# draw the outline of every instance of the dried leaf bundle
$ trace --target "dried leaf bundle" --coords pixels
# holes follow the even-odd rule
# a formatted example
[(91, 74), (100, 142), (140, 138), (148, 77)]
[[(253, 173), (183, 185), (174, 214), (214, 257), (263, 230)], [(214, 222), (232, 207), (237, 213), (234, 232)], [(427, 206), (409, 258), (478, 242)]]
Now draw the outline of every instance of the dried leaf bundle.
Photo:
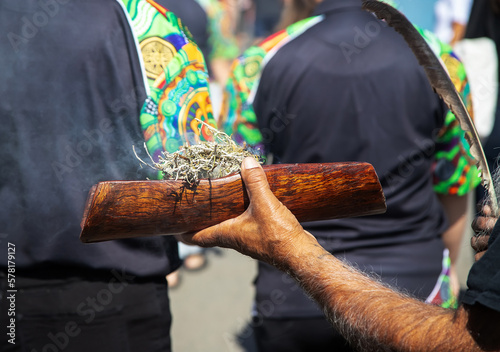
[(153, 161), (153, 165), (148, 165), (162, 172), (164, 179), (184, 180), (191, 185), (195, 184), (201, 179), (215, 179), (227, 176), (240, 171), (242, 162), (244, 158), (250, 156), (260, 161), (260, 156), (244, 147), (237, 145), (227, 134), (216, 129), (202, 121), (197, 120), (211, 131), (213, 135), (213, 141), (201, 142), (197, 144), (183, 146), (178, 151), (171, 153), (164, 151), (160, 156), (157, 162)]

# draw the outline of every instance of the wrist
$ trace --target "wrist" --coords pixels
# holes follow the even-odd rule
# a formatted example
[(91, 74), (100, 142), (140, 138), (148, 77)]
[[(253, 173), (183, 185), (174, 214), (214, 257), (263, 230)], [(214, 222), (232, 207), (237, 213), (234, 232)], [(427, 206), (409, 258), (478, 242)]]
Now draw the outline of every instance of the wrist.
[(296, 240), (288, 244), (288, 248), (284, 247), (280, 258), (282, 258), (283, 269), (289, 272), (298, 274), (310, 265), (314, 265), (317, 260), (326, 256), (330, 256), (332, 255), (328, 252), (320, 245), (315, 237), (306, 231), (302, 230), (300, 237), (298, 235)]

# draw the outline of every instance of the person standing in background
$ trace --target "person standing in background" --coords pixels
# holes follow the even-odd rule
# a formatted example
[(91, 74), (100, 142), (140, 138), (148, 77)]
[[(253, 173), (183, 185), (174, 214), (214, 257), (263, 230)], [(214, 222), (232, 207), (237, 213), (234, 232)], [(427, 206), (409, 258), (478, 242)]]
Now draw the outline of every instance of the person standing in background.
[[(0, 102), (0, 161), (2, 165), (0, 176), (0, 225), (2, 233), (0, 237), (0, 343), (3, 351), (151, 351), (163, 352), (171, 350), (170, 330), (171, 320), (168, 291), (165, 276), (180, 265), (176, 241), (171, 237), (131, 239), (84, 245), (79, 241), (80, 225), (88, 192), (95, 183), (107, 180), (134, 180), (156, 177), (139, 165), (132, 146), (144, 157), (146, 153), (142, 149), (145, 139), (152, 153), (180, 145), (183, 137), (172, 127), (189, 125), (189, 117), (177, 112), (189, 105), (196, 114), (197, 107), (176, 88), (175, 82), (185, 83), (188, 74), (191, 84), (191, 93), (199, 104), (209, 100), (205, 64), (201, 53), (177, 17), (151, 0), (47, 1), (29, 0), (24, 1), (6, 0), (0, 2), (0, 92), (3, 98)], [(15, 290), (15, 316), (5, 314), (11, 307), (6, 290)], [(183, 101), (182, 105), (168, 99), (169, 91)], [(15, 282), (7, 279), (15, 263)], [(15, 259), (7, 258), (8, 248), (15, 249)], [(213, 124), (210, 116), (200, 114), (201, 119)], [(173, 81), (163, 85), (166, 72)]]
[(435, 10), (436, 22), (434, 32), (440, 40), (453, 46), (464, 37), (467, 24), (472, 4), (472, 0), (438, 0), (435, 5)]
[[(442, 250), (444, 241), (454, 264), (463, 231), (468, 193), (480, 182), (475, 167), (468, 163), (467, 147), (455, 118), (432, 91), (424, 74), (403, 39), (391, 29), (377, 29), (377, 35), (370, 37), (358, 28), (366, 28), (373, 17), (360, 9), (361, 1), (326, 0), (322, 1), (297, 1), (296, 9), (317, 5), (313, 16), (286, 28), (246, 51), (234, 64), (228, 88), (227, 118), (219, 122), (240, 142), (246, 142), (252, 146), (262, 146), (270, 163), (325, 162), (355, 160), (372, 162), (380, 177), (388, 203), (388, 213), (380, 216), (302, 224), (326, 249), (367, 271), (381, 275), (384, 281), (415, 293), (420, 299), (450, 307), (458, 290), (456, 285), (451, 295), (449, 278), (455, 276), (450, 272), (445, 276), (444, 286), (440, 287), (443, 260), (449, 265), (450, 259)], [(352, 350), (340, 336), (332, 332), (322, 314), (287, 276), (261, 262), (256, 283), (256, 316), (253, 324), (260, 351)], [(463, 69), (449, 47), (429, 37), (453, 72), (457, 85), (467, 102), (468, 88)], [(283, 300), (270, 308), (266, 302), (273, 302), (273, 292), (282, 292)], [(354, 46), (363, 39), (369, 44), (361, 48)], [(400, 205), (403, 200), (412, 199), (410, 207)], [(404, 226), (393, 227), (397, 220), (404, 219)], [(427, 229), (423, 232), (412, 226), (418, 223)], [(455, 156), (446, 155), (450, 150), (459, 151)]]

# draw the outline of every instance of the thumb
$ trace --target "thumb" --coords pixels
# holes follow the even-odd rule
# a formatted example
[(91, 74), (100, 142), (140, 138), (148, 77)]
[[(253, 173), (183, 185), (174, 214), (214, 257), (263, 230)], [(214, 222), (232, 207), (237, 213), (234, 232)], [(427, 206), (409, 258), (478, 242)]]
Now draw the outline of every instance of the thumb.
[(247, 190), (250, 200), (259, 195), (267, 197), (268, 193), (272, 193), (270, 190), (266, 175), (261, 165), (252, 157), (246, 157), (243, 161), (242, 165), (241, 174)]

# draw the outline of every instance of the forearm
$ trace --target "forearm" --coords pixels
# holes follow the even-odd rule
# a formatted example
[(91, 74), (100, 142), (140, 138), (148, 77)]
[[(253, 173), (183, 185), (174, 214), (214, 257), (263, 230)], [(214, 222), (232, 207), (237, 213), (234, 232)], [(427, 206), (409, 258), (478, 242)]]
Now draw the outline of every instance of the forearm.
[(355, 346), (361, 347), (361, 351), (461, 351), (480, 351), (466, 330), (467, 315), (463, 308), (455, 311), (429, 305), (398, 293), (369, 278), (333, 257), (316, 243), (312, 241), (307, 245), (302, 246), (303, 249), (298, 256), (287, 260), (286, 269), (323, 308), (334, 326)]
[(448, 248), (452, 265), (456, 263), (459, 253), (463, 235), (467, 226), (467, 211), (469, 195), (462, 196), (448, 195), (440, 195), (439, 197), (440, 201), (443, 205), (449, 223), (449, 227), (442, 236), (443, 242), (446, 248)]

